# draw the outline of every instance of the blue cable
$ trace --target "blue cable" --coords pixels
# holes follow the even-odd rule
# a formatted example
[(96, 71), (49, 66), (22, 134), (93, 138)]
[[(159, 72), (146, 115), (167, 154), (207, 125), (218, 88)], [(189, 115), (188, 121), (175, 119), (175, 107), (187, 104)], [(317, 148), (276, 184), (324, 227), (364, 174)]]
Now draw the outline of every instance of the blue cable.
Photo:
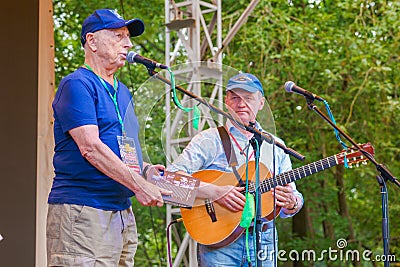
[[(322, 101), (324, 102), (327, 112), (329, 116), (333, 123), (334, 124), (336, 125), (336, 122), (334, 117), (330, 109), (328, 102), (326, 100)], [(347, 150), (348, 148), (348, 147), (341, 139), (338, 131), (334, 127), (334, 131), (336, 138), (339, 142), (343, 148), (343, 149)], [(347, 158), (345, 153), (344, 155), (344, 164), (345, 168), (349, 168)]]

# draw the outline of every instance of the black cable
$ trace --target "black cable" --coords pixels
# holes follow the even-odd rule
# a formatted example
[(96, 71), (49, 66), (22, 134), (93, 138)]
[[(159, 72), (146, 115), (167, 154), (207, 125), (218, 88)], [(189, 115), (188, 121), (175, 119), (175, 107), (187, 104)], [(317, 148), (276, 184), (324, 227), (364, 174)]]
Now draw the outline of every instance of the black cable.
[(174, 220), (169, 223), (166, 230), (167, 240), (167, 251), (169, 262), (169, 266), (172, 267), (172, 261), (171, 248), (171, 244), (169, 236), (170, 228), (173, 224), (180, 222), (184, 221), (183, 220), (182, 218), (179, 218)]

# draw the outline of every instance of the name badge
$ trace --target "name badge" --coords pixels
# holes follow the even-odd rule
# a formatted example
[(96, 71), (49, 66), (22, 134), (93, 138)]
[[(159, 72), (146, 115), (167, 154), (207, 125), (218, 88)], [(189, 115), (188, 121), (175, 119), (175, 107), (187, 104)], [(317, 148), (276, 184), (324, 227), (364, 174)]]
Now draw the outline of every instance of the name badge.
[(134, 171), (138, 173), (140, 173), (140, 167), (136, 149), (134, 139), (129, 137), (119, 136), (117, 136), (119, 147), (121, 157), (123, 162), (130, 168)]

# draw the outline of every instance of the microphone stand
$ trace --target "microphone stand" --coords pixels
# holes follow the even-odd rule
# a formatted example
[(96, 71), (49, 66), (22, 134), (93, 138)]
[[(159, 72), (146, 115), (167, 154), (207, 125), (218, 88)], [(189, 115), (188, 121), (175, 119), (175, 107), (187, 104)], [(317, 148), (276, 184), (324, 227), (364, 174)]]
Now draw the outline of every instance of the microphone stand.
[[(255, 140), (251, 141), (255, 154), (259, 156), (259, 151), (257, 151), (257, 146), (255, 143), (256, 139), (259, 144), (258, 147), (261, 147), (262, 140), (263, 141), (277, 146), (281, 149), (287, 154), (294, 157), (299, 160), (303, 161), (305, 157), (296, 151), (292, 149), (287, 147), (281, 143), (274, 140), (271, 134), (265, 132), (261, 132), (253, 126), (245, 124), (237, 120), (230, 114), (222, 110), (207, 102), (202, 98), (183, 88), (179, 86), (176, 86), (176, 89), (203, 104), (213, 111), (221, 115), (230, 120), (243, 129), (247, 130), (249, 132), (254, 134)], [(262, 265), (261, 261), (257, 255), (261, 248), (260, 236), (261, 230), (261, 222), (262, 224), (261, 215), (261, 195), (259, 192), (258, 197), (258, 207), (256, 211), (255, 223), (256, 231), (256, 244), (255, 257), (257, 262), (257, 266), (261, 267)], [(159, 75), (153, 70), (155, 68), (147, 67), (148, 72), (150, 76), (155, 78), (170, 86), (171, 86), (171, 81), (168, 79)], [(259, 180), (257, 179), (256, 189), (259, 190)], [(256, 177), (260, 177), (258, 173)], [(258, 161), (256, 158), (256, 164)]]
[(305, 96), (307, 103), (309, 109), (314, 111), (321, 117), (326, 121), (335, 129), (355, 147), (369, 159), (376, 167), (378, 174), (376, 178), (380, 187), (382, 206), (381, 204), (382, 212), (382, 232), (383, 246), (385, 258), (384, 265), (385, 267), (389, 267), (389, 228), (388, 205), (388, 199), (387, 192), (386, 181), (390, 181), (396, 185), (400, 188), (400, 183), (389, 170), (385, 165), (378, 163), (375, 159), (371, 154), (364, 150), (348, 135), (339, 128), (324, 114), (315, 106), (313, 102), (314, 98), (308, 97)]
[[(261, 199), (261, 195), (258, 191), (258, 194), (256, 194), (257, 198), (256, 212), (254, 221), (254, 225), (256, 232), (256, 248), (255, 250), (257, 253), (255, 253), (255, 259), (257, 262), (256, 266), (261, 267), (262, 265), (261, 259), (258, 257), (258, 252), (261, 251), (261, 244), (262, 218)], [(259, 176), (259, 168), (257, 168), (259, 164), (260, 156), (260, 149), (262, 141), (261, 136), (257, 134), (253, 134), (255, 135), (250, 139), (250, 144), (252, 145), (254, 152), (255, 150), (254, 156), (255, 154), (255, 166), (257, 173), (255, 173), (256, 175), (256, 182), (255, 180), (256, 188), (257, 191), (259, 188), (260, 181)], [(254, 125), (251, 126), (254, 128)], [(275, 240), (272, 241), (275, 242)]]

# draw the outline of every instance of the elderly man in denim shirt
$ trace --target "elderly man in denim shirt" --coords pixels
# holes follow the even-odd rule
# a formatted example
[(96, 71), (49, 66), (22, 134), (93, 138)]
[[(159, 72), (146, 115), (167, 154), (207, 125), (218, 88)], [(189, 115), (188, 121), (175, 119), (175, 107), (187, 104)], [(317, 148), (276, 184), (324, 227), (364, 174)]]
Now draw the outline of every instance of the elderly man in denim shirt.
[[(221, 138), (216, 128), (211, 128), (201, 132), (195, 136), (181, 154), (167, 170), (174, 171), (181, 171), (191, 174), (200, 170), (212, 169), (227, 172), (233, 172), (226, 158)], [(263, 130), (256, 120), (257, 112), (262, 109), (265, 102), (264, 91), (260, 82), (253, 74), (241, 73), (229, 79), (225, 103), (230, 113), (245, 124), (254, 123), (258, 130)], [(242, 234), (238, 239), (228, 245), (221, 248), (211, 248), (205, 245), (199, 244), (199, 266), (248, 266), (248, 255), (254, 267), (257, 254), (254, 249), (253, 242), (249, 242), (249, 256), (246, 251), (246, 235)], [(223, 206), (233, 212), (242, 212), (246, 200), (243, 194), (244, 188), (232, 186), (215, 186), (202, 182), (197, 197), (213, 199)], [(276, 198), (276, 206), (281, 207), (280, 218), (286, 218), (291, 217), (299, 211), (303, 204), (302, 194), (298, 192), (294, 183), (283, 186), (277, 186), (273, 194)], [(245, 149), (253, 135), (242, 129), (232, 121), (228, 121), (225, 126), (230, 138), (239, 166), (246, 164), (246, 156), (250, 161), (255, 159), (253, 149)], [(292, 166), (288, 155), (280, 149), (276, 149), (274, 154), (272, 145), (264, 142), (260, 149), (260, 162), (267, 166), (271, 172), (274, 171), (278, 174), (291, 170)], [(275, 266), (274, 261), (273, 250), (277, 248), (277, 236), (275, 231), (275, 245), (273, 241), (274, 229), (272, 221), (266, 221), (267, 229), (261, 233), (261, 248), (264, 252), (262, 259), (262, 266)], [(277, 142), (284, 143), (281, 139), (274, 137)], [(271, 159), (275, 153), (275, 160)]]

